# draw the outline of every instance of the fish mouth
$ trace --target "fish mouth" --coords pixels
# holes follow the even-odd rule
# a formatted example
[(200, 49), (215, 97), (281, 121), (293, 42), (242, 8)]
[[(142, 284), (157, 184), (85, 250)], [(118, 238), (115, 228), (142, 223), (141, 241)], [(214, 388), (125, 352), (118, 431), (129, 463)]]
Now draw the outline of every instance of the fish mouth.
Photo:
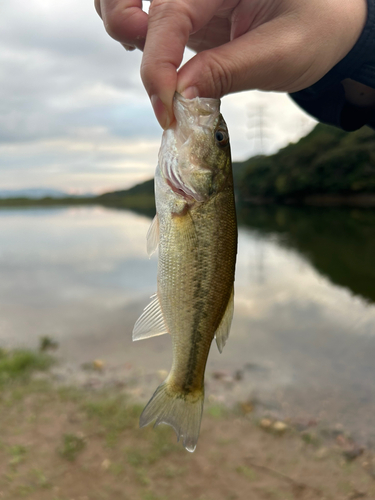
[(214, 124), (220, 114), (220, 105), (221, 103), (219, 99), (197, 97), (193, 99), (187, 99), (175, 92), (173, 107), (176, 121), (174, 127), (179, 128), (179, 134), (186, 139), (189, 137), (192, 127), (197, 127), (209, 136), (213, 130)]
[(182, 95), (175, 91), (174, 98), (174, 109), (176, 116), (177, 121), (180, 114), (186, 115), (186, 113), (194, 115), (206, 116), (219, 114), (220, 110), (220, 99), (210, 98), (202, 98), (198, 97), (191, 99), (184, 98)]

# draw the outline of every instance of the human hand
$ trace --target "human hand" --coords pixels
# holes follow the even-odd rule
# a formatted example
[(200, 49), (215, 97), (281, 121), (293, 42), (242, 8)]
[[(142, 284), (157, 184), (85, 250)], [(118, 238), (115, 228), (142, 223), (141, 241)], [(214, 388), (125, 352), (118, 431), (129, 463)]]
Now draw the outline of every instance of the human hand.
[[(321, 78), (349, 52), (357, 40), (365, 24), (367, 9), (366, 0), (244, 0), (153, 0), (148, 15), (142, 11), (142, 0), (95, 0), (97, 9), (102, 17), (108, 33), (127, 47), (136, 47), (144, 50), (141, 72), (143, 82), (153, 104), (155, 113), (162, 127), (166, 129), (173, 120), (172, 101), (175, 90), (190, 98), (197, 96), (218, 98), (230, 93), (252, 89), (287, 92), (295, 92), (311, 85)], [(178, 71), (186, 45), (199, 52)]]

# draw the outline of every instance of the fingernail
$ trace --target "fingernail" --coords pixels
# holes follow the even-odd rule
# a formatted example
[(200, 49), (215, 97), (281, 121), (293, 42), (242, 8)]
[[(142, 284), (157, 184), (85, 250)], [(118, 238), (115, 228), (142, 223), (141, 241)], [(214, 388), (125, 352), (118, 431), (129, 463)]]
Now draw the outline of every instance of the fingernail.
[(134, 46), (126, 44), (122, 44), (126, 51), (133, 51), (137, 48)]
[(152, 97), (151, 95), (151, 101), (154, 111), (154, 112), (159, 123), (163, 129), (167, 129), (169, 127), (170, 123), (169, 115), (165, 106), (161, 100), (157, 95), (153, 95)]
[(197, 87), (193, 86), (187, 88), (181, 92), (181, 95), (187, 99), (192, 99), (196, 97), (199, 97), (199, 92)]

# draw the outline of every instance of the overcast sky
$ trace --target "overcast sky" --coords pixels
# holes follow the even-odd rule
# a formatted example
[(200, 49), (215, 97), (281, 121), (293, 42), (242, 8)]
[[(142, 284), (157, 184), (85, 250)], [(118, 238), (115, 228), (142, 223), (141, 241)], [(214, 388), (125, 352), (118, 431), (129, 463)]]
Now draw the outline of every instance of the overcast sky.
[[(51, 187), (72, 192), (101, 192), (130, 186), (152, 176), (156, 165), (161, 133), (139, 75), (141, 55), (138, 51), (130, 53), (106, 34), (93, 6), (93, 0), (65, 1), (37, 0), (11, 0), (0, 5), (0, 189), (16, 189), (30, 187)], [(229, 128), (234, 160), (241, 160), (262, 151), (259, 136), (259, 110), (262, 110), (264, 127), (263, 152), (272, 152), (307, 133), (315, 122), (305, 114), (285, 95), (252, 91), (223, 98), (222, 111)]]

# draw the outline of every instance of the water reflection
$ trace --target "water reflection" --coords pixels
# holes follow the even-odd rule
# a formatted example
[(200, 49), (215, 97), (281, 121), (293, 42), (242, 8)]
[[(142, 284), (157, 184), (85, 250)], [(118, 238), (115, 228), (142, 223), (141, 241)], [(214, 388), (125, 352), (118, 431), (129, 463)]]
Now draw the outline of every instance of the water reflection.
[(116, 311), (131, 301), (153, 292), (155, 287), (156, 263), (147, 259), (144, 242), (145, 234), (149, 225), (149, 219), (126, 212), (111, 211), (100, 207), (80, 208), (71, 207), (62, 209), (0, 210), (0, 304), (1, 340), (7, 342), (22, 342), (32, 346), (40, 335), (51, 335), (63, 338), (91, 332), (95, 324), (103, 325), (103, 318), (112, 310)]
[(373, 265), (375, 252), (375, 210), (320, 208), (298, 208), (278, 206), (258, 207), (244, 206), (239, 212), (239, 218), (240, 224), (256, 229), (262, 234), (277, 234), (281, 243), (297, 250), (322, 274), (330, 279), (334, 283), (345, 287), (368, 300), (375, 302), (375, 266)]
[[(375, 339), (374, 270), (370, 257), (374, 252), (374, 213), (369, 211), (309, 210), (252, 207), (240, 211), (239, 249), (235, 288), (235, 316), (231, 334), (222, 356), (213, 345), (207, 369), (207, 392), (230, 403), (237, 400), (256, 399), (264, 406), (285, 415), (310, 416), (341, 422), (353, 429), (364, 440), (375, 439), (372, 417), (375, 413)], [(0, 210), (0, 343), (7, 346), (36, 345), (40, 336), (48, 335), (60, 341), (59, 355), (72, 366), (97, 358), (104, 359), (109, 365), (131, 366), (145, 375), (170, 368), (171, 358), (170, 338), (163, 336), (132, 344), (130, 336), (133, 324), (155, 290), (156, 276), (156, 258), (149, 260), (146, 254), (145, 238), (150, 222), (148, 217), (129, 212), (96, 207), (71, 207), (62, 209)], [(226, 385), (215, 381), (210, 374), (221, 369), (228, 374)], [(147, 400), (155, 382), (143, 394)]]

